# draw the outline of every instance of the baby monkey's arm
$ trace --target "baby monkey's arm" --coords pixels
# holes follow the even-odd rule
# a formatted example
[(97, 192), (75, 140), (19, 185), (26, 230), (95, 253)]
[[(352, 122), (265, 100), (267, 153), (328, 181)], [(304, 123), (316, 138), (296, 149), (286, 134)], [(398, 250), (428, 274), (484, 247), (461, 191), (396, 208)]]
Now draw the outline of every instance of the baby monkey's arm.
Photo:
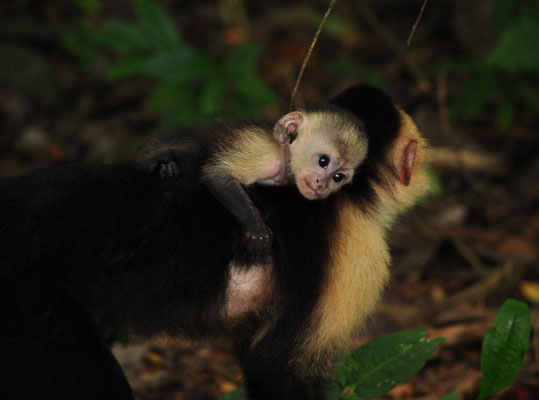
[[(219, 166), (210, 163), (202, 166), (202, 172), (198, 171), (196, 179), (201, 181), (213, 195), (235, 218), (243, 229), (241, 243), (249, 255), (265, 261), (269, 258), (271, 238), (271, 232), (264, 221), (258, 209), (254, 204), (244, 187), (234, 176), (222, 170)], [(150, 170), (159, 175), (161, 179), (172, 181), (176, 179), (189, 180), (191, 167), (184, 164), (190, 161), (189, 153), (182, 150), (168, 149), (167, 151), (154, 155), (151, 159), (144, 161)]]
[(242, 239), (241, 241), (249, 254), (259, 257), (264, 260), (268, 259), (270, 252), (271, 232), (264, 221), (258, 209), (254, 204), (244, 187), (238, 180), (231, 175), (223, 173), (218, 174), (210, 173), (205, 173), (202, 181), (210, 191), (234, 216), (243, 228)]

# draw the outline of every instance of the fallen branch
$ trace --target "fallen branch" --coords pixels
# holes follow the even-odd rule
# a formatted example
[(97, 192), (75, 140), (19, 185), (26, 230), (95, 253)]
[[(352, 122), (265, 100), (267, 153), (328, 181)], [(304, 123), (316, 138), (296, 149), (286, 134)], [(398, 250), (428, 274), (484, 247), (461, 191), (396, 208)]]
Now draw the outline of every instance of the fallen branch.
[(442, 168), (461, 169), (472, 171), (482, 172), (497, 175), (506, 171), (504, 160), (502, 156), (498, 154), (465, 149), (459, 149), (448, 147), (438, 147), (432, 149), (431, 156), (431, 162), (433, 166)]

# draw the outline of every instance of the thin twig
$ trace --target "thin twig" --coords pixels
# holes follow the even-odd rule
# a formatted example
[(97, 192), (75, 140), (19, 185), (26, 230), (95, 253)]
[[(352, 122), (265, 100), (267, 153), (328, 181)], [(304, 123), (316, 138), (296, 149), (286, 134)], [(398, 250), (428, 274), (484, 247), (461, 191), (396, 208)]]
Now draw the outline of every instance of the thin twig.
[(449, 138), (453, 138), (451, 134), (451, 126), (449, 122), (449, 110), (447, 98), (448, 98), (447, 82), (447, 78), (445, 74), (439, 73), (437, 76), (437, 89), (436, 93), (438, 108), (439, 116), (443, 133)]
[(337, 0), (331, 0), (327, 10), (315, 34), (312, 42), (310, 46), (299, 73), (297, 78), (291, 96), (290, 103), (290, 107), (291, 111), (294, 107), (295, 97), (301, 80), (305, 69), (307, 65), (315, 45), (321, 32), (323, 27), (327, 20)]
[(462, 241), (462, 240), (455, 236), (449, 235), (448, 237), (456, 251), (465, 259), (472, 268), (477, 275), (484, 277), (490, 274), (489, 270), (484, 264), (474, 251)]
[(364, 0), (359, 4), (358, 8), (361, 15), (370, 28), (381, 38), (403, 63), (405, 67), (417, 83), (420, 90), (424, 92), (430, 90), (431, 84), (424, 75), (414, 64), (410, 59), (406, 48), (382, 23), (378, 18), (372, 8), (368, 0)]
[(410, 46), (411, 41), (413, 36), (414, 36), (416, 29), (421, 19), (427, 3), (428, 3), (428, 0), (424, 0), (424, 1), (420, 10), (420, 12), (413, 26), (410, 34), (407, 41), (407, 46)]

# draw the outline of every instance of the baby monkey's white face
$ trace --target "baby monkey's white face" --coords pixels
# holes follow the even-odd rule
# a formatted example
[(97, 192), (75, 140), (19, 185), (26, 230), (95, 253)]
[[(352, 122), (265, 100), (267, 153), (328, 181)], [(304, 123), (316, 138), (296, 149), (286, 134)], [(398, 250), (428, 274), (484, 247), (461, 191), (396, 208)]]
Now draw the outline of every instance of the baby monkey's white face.
[(309, 113), (300, 111), (296, 111), (288, 114), (281, 119), (276, 126), (281, 125), (287, 139), (284, 144), (288, 146), (290, 157), (289, 164), (297, 186), (302, 195), (308, 199), (318, 199), (325, 198), (351, 181), (356, 167), (366, 158), (368, 145), (367, 138), (360, 125), (346, 114), (332, 111), (318, 111)]
[(315, 199), (324, 198), (338, 190), (344, 185), (351, 182), (355, 168), (359, 162), (343, 161), (344, 157), (341, 156), (339, 152), (334, 151), (335, 146), (328, 146), (327, 148), (323, 148), (307, 153), (311, 157), (303, 165), (299, 165), (294, 173), (296, 184), (303, 196), (309, 199)]

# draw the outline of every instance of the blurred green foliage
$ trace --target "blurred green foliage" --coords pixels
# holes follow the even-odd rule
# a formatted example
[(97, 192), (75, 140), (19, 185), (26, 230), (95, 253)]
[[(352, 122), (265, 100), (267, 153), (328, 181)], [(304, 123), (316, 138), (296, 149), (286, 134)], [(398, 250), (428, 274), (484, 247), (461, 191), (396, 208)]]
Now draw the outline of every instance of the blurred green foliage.
[[(117, 19), (107, 19), (99, 31), (84, 22), (64, 37), (64, 46), (83, 62), (92, 64), (105, 56), (106, 52), (111, 52), (116, 61), (108, 67), (107, 74), (111, 80), (120, 80), (133, 77), (146, 77), (156, 82), (156, 87), (148, 102), (149, 108), (163, 116), (163, 123), (195, 123), (222, 115), (234, 117), (259, 117), (264, 107), (275, 107), (278, 102), (277, 96), (254, 72), (261, 53), (260, 46), (250, 41), (232, 48), (223, 59), (189, 45), (184, 41), (177, 26), (164, 8), (152, 0), (132, 0), (137, 21), (133, 22)], [(85, 11), (92, 12), (96, 9), (96, 0), (76, 0)]]
[(73, 0), (76, 6), (77, 6), (83, 11), (88, 14), (95, 14), (101, 10), (102, 6), (100, 1), (98, 0)]
[[(326, 69), (337, 78), (341, 78), (345, 77), (351, 80), (356, 80), (360, 78), (362, 82), (382, 88), (387, 88), (388, 84), (384, 74), (374, 69), (359, 65), (344, 53), (329, 60), (324, 64)], [(323, 32), (329, 36), (337, 39), (347, 34), (347, 31), (351, 29), (349, 20), (338, 16), (330, 16), (324, 26)], [(309, 29), (314, 32), (318, 27), (319, 17), (309, 25)]]
[(492, 18), (497, 40), (487, 54), (481, 57), (445, 63), (441, 70), (450, 75), (457, 74), (467, 77), (467, 84), (454, 101), (450, 110), (452, 121), (473, 119), (486, 109), (494, 114), (500, 128), (506, 130), (511, 127), (521, 106), (534, 109), (539, 109), (539, 27), (539, 5), (527, 7), (515, 0), (495, 0), (492, 4)]
[(367, 83), (382, 88), (386, 88), (388, 85), (387, 81), (383, 73), (357, 65), (355, 62), (342, 58), (330, 60), (326, 64), (326, 68), (332, 73), (337, 76), (343, 77), (343, 76), (357, 79), (357, 77), (361, 77), (362, 82)]

